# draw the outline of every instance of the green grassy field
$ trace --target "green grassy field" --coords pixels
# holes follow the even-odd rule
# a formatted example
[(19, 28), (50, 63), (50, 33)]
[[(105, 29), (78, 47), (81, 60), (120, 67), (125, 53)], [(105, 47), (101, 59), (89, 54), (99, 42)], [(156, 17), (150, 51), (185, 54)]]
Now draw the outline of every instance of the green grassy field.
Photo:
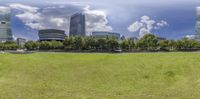
[(200, 53), (149, 53), (127, 54), (85, 54), (63, 53), (36, 53), (32, 54), (0, 54), (0, 99), (199, 99), (200, 95)]

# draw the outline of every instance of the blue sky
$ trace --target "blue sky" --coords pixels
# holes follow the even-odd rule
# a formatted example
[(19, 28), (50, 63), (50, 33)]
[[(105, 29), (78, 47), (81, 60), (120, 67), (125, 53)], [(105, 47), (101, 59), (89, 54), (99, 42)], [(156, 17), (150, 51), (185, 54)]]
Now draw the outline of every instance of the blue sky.
[(8, 0), (1, 0), (1, 6), (8, 7), (12, 9), (12, 27), (13, 33), (15, 37), (23, 37), (28, 39), (37, 40), (37, 29), (51, 28), (64, 29), (68, 34), (69, 16), (77, 12), (86, 12), (87, 18), (87, 29), (88, 35), (93, 31), (102, 31), (100, 30), (108, 31), (112, 31), (117, 32), (128, 37), (136, 36), (140, 37), (147, 33), (152, 33), (162, 37), (165, 37), (171, 39), (179, 39), (187, 35), (195, 35), (195, 29), (196, 7), (200, 5), (200, 0), (123, 0), (125, 1), (117, 0), (55, 0)]

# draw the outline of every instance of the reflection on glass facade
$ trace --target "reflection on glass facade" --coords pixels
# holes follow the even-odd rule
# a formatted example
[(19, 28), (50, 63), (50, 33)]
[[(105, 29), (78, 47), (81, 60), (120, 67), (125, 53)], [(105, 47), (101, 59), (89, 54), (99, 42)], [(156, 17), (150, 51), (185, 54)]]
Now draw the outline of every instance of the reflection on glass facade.
[(13, 40), (12, 32), (11, 27), (11, 16), (10, 11), (7, 13), (2, 14), (4, 13), (0, 13), (0, 42), (11, 41)]
[(70, 25), (70, 36), (78, 36), (76, 35), (81, 36), (85, 36), (86, 35), (85, 30), (85, 15), (82, 13), (78, 13), (76, 14), (75, 14), (71, 16)]
[(196, 25), (196, 37), (199, 41), (200, 39), (200, 7), (197, 7), (197, 12)]
[(39, 30), (39, 35), (38, 33), (39, 37), (39, 41), (55, 41), (53, 40), (58, 41), (64, 41), (64, 40), (66, 36), (65, 31), (61, 30), (53, 29), (46, 29), (44, 30)]
[(111, 32), (101, 31), (94, 31), (93, 33), (92, 31), (92, 36), (96, 38), (109, 38), (114, 37), (118, 40), (122, 39), (121, 38), (121, 35), (118, 33)]

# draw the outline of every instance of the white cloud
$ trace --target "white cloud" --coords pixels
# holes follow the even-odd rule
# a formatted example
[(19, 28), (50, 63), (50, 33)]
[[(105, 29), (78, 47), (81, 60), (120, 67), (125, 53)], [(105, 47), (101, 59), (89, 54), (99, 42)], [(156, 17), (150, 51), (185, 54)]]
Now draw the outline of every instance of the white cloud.
[(144, 24), (140, 22), (136, 21), (135, 23), (131, 24), (128, 28), (129, 31), (134, 32), (138, 31), (138, 30), (144, 26)]
[(29, 12), (36, 13), (39, 9), (40, 8), (29, 6), (30, 5), (26, 5), (18, 3), (13, 3), (8, 5), (10, 6), (8, 7), (13, 8), (19, 10), (21, 10), (25, 12)]
[(65, 21), (65, 19), (63, 18), (50, 18), (50, 22), (55, 23), (57, 27), (59, 27), (63, 25), (64, 25)]
[[(69, 32), (70, 20), (70, 16), (78, 12), (84, 12), (86, 15), (86, 30), (89, 34), (90, 33), (93, 31), (112, 31), (112, 27), (108, 25), (107, 14), (106, 15), (105, 11), (99, 10), (93, 10), (87, 5), (74, 4), (60, 5), (58, 7), (58, 5), (46, 7), (42, 9), (38, 7), (31, 6), (18, 3), (12, 3), (14, 4), (9, 4), (7, 8), (9, 8), (13, 9), (17, 11), (16, 17), (20, 19), (25, 25), (33, 29), (49, 29), (49, 28), (65, 30), (67, 34)], [(0, 10), (4, 8), (2, 7), (0, 7)]]
[(96, 10), (91, 10), (89, 6), (87, 6), (83, 9), (86, 11), (84, 11), (86, 14), (86, 21), (87, 19), (86, 23), (87, 29), (85, 30), (89, 32), (89, 33), (93, 31), (112, 31), (112, 27), (110, 26), (108, 26), (108, 22), (106, 13), (104, 12), (106, 11)]
[(166, 21), (162, 20), (159, 22), (158, 22), (154, 28), (157, 29), (159, 29), (163, 27), (168, 26), (168, 23)]
[(185, 37), (189, 39), (195, 39), (195, 35), (186, 35)]
[(162, 20), (159, 22), (155, 22), (157, 21), (153, 20), (148, 16), (142, 16), (140, 20), (141, 21), (137, 21), (132, 24), (128, 27), (128, 30), (131, 32), (139, 32), (139, 37), (143, 37), (145, 34), (149, 34), (152, 33), (153, 30), (157, 30), (166, 26), (168, 26), (168, 23), (166, 21)]
[(10, 8), (9, 7), (1, 6), (0, 7), (0, 14), (6, 14), (10, 13)]

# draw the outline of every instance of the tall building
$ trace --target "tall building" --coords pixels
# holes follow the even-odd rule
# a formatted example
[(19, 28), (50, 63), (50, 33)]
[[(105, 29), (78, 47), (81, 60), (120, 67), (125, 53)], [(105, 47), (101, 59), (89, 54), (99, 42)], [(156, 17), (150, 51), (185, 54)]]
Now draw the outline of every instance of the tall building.
[(85, 36), (86, 35), (85, 26), (85, 14), (81, 13), (77, 13), (71, 16), (70, 25), (70, 33), (69, 31), (70, 35), (71, 36)]
[(11, 27), (11, 12), (9, 9), (8, 11), (4, 13), (0, 13), (0, 42), (11, 41), (13, 40), (13, 37)]
[(200, 41), (200, 7), (197, 7), (197, 12), (196, 25), (196, 39)]
[(39, 35), (39, 41), (64, 41), (64, 40), (66, 36), (65, 31), (61, 30), (53, 29), (45, 29), (43, 30), (39, 30), (38, 37)]

